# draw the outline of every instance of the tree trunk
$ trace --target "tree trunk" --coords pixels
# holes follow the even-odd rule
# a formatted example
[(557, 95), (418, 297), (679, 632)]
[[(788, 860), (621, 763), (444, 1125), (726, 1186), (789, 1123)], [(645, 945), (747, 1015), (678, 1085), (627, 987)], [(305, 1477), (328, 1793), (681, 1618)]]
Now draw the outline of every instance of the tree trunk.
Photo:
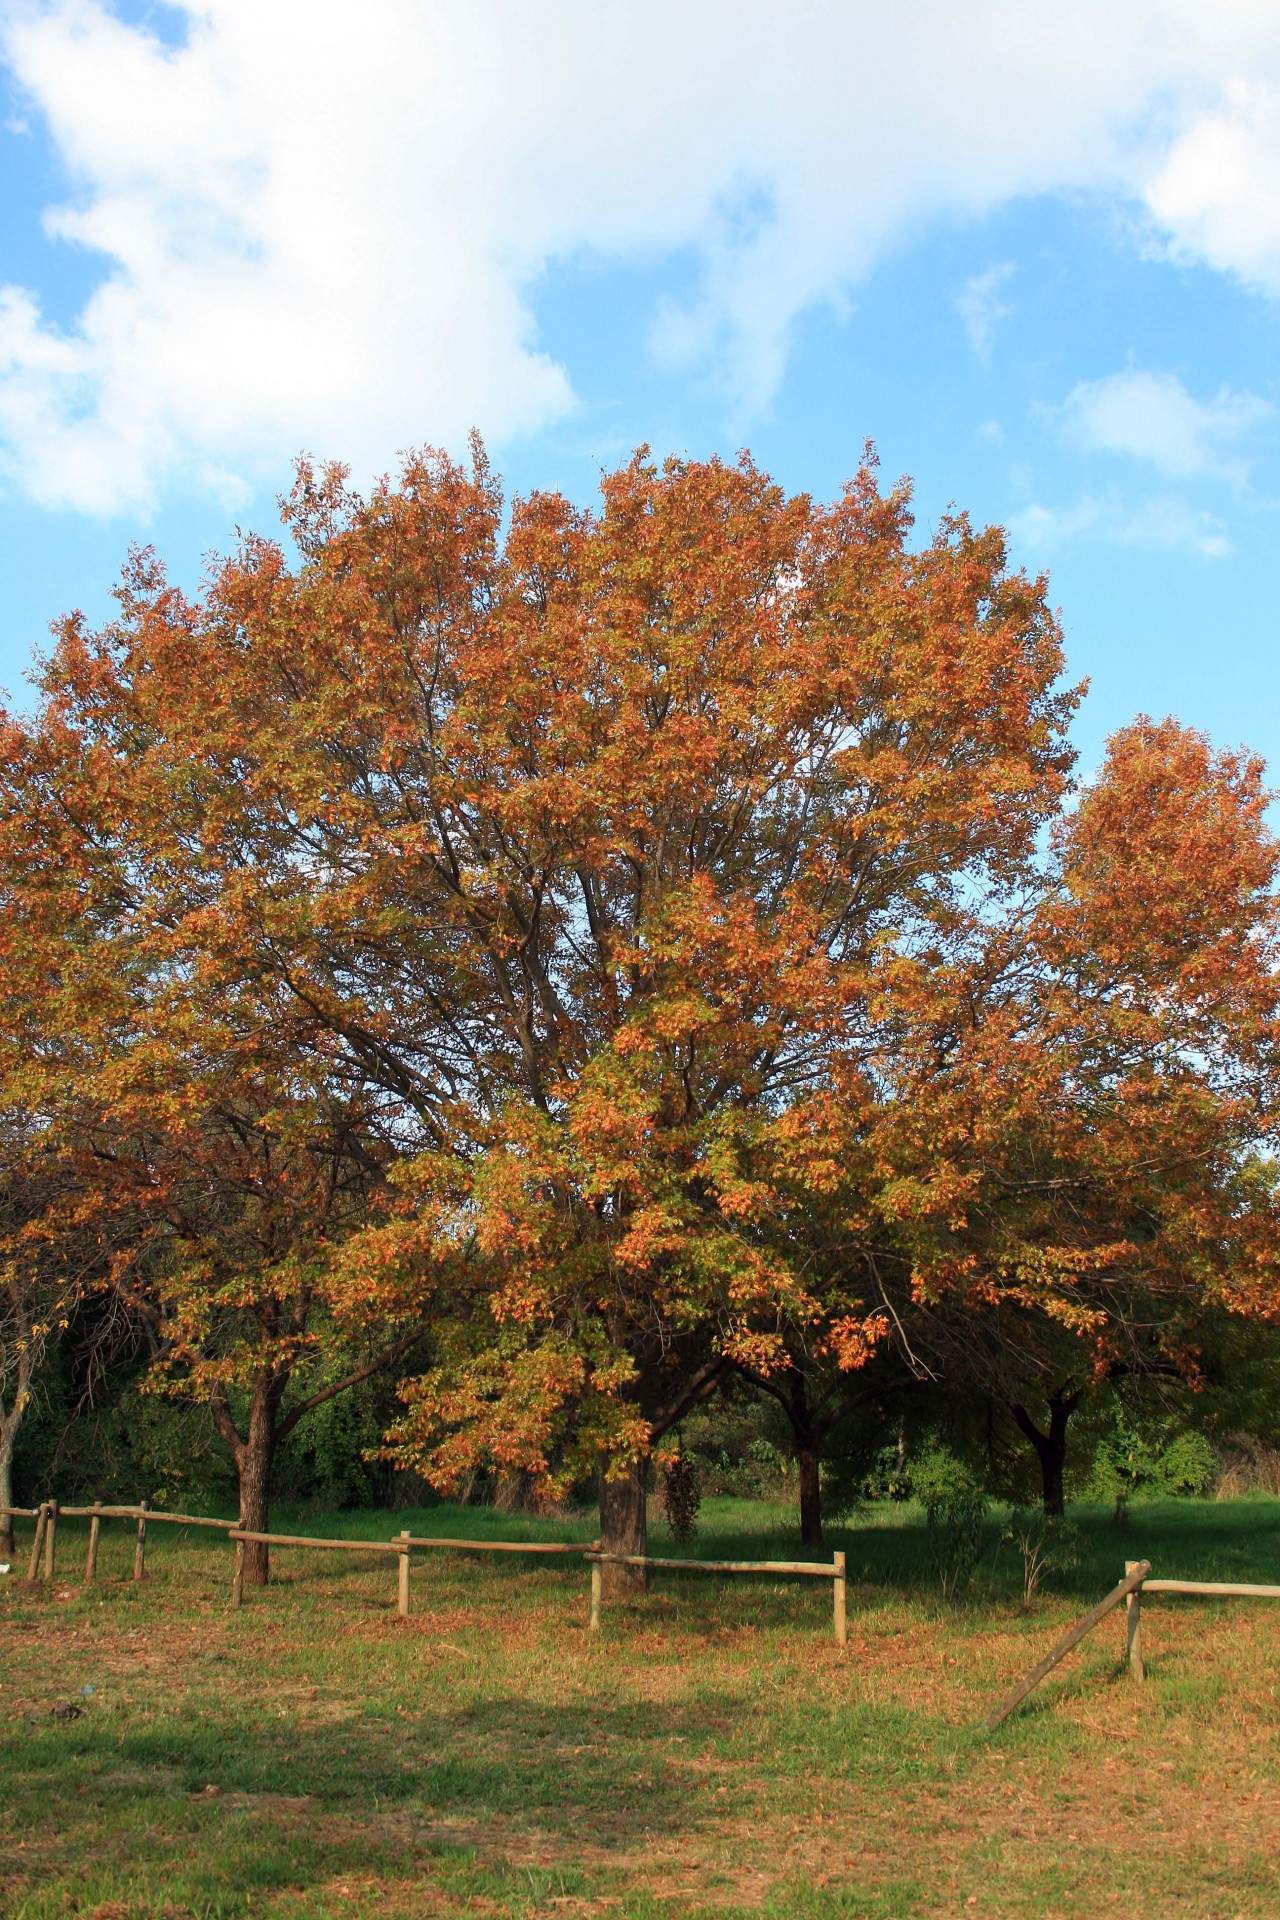
[(496, 1511), (514, 1513), (528, 1511), (531, 1489), (531, 1476), (520, 1468), (502, 1468), (497, 1472), (493, 1494), (493, 1505)]
[[(240, 1498), (240, 1523), (243, 1528), (258, 1532), (268, 1532), (271, 1475), (277, 1440), (276, 1423), (280, 1396), (268, 1379), (260, 1376), (251, 1402), (248, 1435), (236, 1452)], [(269, 1547), (263, 1542), (245, 1542), (244, 1581), (250, 1586), (265, 1586), (269, 1580)]]
[(820, 1459), (815, 1438), (808, 1430), (803, 1436), (797, 1435), (801, 1529), (802, 1545), (817, 1549), (824, 1548), (821, 1494)]
[[(13, 1506), (12, 1466), (17, 1430), (17, 1416), (11, 1416), (8, 1421), (0, 1421), (0, 1508)], [(13, 1562), (15, 1555), (15, 1523), (9, 1515), (0, 1514), (0, 1561)]]
[(799, 1473), (801, 1538), (803, 1546), (820, 1549), (824, 1546), (822, 1512), (819, 1437), (822, 1430), (815, 1422), (814, 1412), (810, 1405), (806, 1379), (802, 1368), (794, 1364), (784, 1377), (785, 1397), (778, 1395), (791, 1427)]
[(1041, 1469), (1043, 1512), (1050, 1517), (1061, 1517), (1065, 1510), (1064, 1475), (1068, 1421), (1080, 1397), (1078, 1390), (1070, 1393), (1055, 1391), (1048, 1396), (1049, 1423), (1047, 1432), (1040, 1432), (1023, 1405), (1014, 1405), (1013, 1410), (1017, 1423), (1036, 1451)]
[[(615, 1553), (647, 1555), (647, 1500), (650, 1462), (646, 1459), (633, 1461), (614, 1479), (602, 1468), (600, 1487), (600, 1536), (602, 1550)], [(647, 1568), (605, 1563), (601, 1566), (603, 1598), (620, 1598), (647, 1591)]]
[[(20, 1351), (13, 1396), (7, 1415), (0, 1400), (0, 1507), (11, 1507), (13, 1503), (12, 1469), (18, 1434), (30, 1397), (30, 1383), (34, 1367), (34, 1352), (29, 1321), (19, 1316), (19, 1330), (26, 1335)], [(12, 1562), (15, 1555), (15, 1523), (11, 1516), (0, 1513), (0, 1559)]]

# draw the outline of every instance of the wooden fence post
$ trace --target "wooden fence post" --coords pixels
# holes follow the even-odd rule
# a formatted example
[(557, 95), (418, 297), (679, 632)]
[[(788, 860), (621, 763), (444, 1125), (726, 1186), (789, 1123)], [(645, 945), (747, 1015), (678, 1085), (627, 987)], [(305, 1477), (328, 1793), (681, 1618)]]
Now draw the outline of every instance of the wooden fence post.
[(398, 1582), (397, 1605), (398, 1615), (402, 1618), (408, 1618), (410, 1611), (410, 1567), (409, 1534), (407, 1530), (403, 1530), (399, 1537), (401, 1543), (398, 1560)]
[(90, 1526), (85, 1568), (85, 1582), (90, 1582), (95, 1578), (98, 1558), (101, 1519), (100, 1510), (100, 1502), (95, 1502), (93, 1512), (90, 1519)]
[(145, 1499), (139, 1503), (143, 1511), (138, 1518), (133, 1573), (133, 1578), (136, 1583), (144, 1578), (145, 1569), (146, 1511), (149, 1507), (149, 1502)]
[(56, 1569), (56, 1531), (58, 1511), (58, 1501), (50, 1501), (47, 1507), (47, 1520), (44, 1549), (44, 1577), (50, 1582), (54, 1581)]
[(833, 1583), (834, 1593), (834, 1631), (837, 1644), (842, 1647), (847, 1644), (847, 1575), (846, 1571), (847, 1557), (845, 1551), (836, 1551), (833, 1557), (835, 1570)]
[[(598, 1560), (591, 1563), (591, 1585), (589, 1631), (599, 1631), (602, 1593), (602, 1565)], [(593, 1546), (593, 1551), (599, 1552), (601, 1543), (598, 1539)]]
[[(1126, 1596), (1127, 1647), (1130, 1673), (1137, 1680), (1142, 1682), (1145, 1678), (1141, 1625), (1142, 1590), (1140, 1585)], [(1140, 1562), (1128, 1561), (1124, 1564), (1126, 1577), (1138, 1570)]]
[(233, 1608), (238, 1608), (242, 1605), (245, 1550), (245, 1543), (241, 1541), (235, 1543), (235, 1553), (231, 1604)]
[(27, 1576), (29, 1582), (34, 1582), (39, 1575), (41, 1556), (44, 1545), (48, 1517), (46, 1503), (41, 1503), (37, 1515), (36, 1525)]

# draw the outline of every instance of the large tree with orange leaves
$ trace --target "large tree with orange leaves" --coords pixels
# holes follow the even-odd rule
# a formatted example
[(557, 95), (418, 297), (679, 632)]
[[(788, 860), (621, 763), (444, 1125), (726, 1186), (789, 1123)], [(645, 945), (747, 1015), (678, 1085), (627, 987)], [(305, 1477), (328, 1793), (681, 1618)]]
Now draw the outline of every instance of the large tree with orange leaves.
[[(302, 468), (285, 517), (296, 550), (251, 540), (188, 601), (142, 556), (125, 577), (119, 619), (96, 636), (68, 621), (45, 671), (42, 736), (79, 769), (74, 817), (108, 843), (146, 910), (129, 923), (163, 992), (167, 1034), (197, 1041), (201, 1009), (239, 1009), (252, 1053), (309, 1113), (355, 1115), (346, 1149), (364, 1172), (360, 1209), (323, 1237), (327, 1310), (375, 1325), (433, 1321), (433, 1366), (409, 1385), (394, 1448), (445, 1483), (481, 1460), (553, 1478), (599, 1464), (605, 1543), (642, 1548), (647, 1462), (665, 1432), (734, 1365), (771, 1377), (796, 1366), (797, 1341), (851, 1372), (889, 1342), (910, 1366), (945, 1322), (947, 1354), (964, 1353), (1010, 1318), (1078, 1336), (1092, 1363), (1149, 1274), (1125, 1177), (1178, 1158), (1131, 1152), (1146, 1120), (1178, 1129), (1208, 1081), (1190, 1044), (1175, 1074), (1160, 1047), (1182, 1001), (1166, 992), (1139, 1044), (1129, 1002), (1172, 952), (1148, 923), (1127, 941), (1112, 814), (1127, 812), (1122, 761), (1064, 829), (1071, 763), (1060, 637), (1040, 582), (1008, 568), (1003, 536), (954, 517), (914, 548), (906, 489), (882, 493), (868, 467), (831, 507), (786, 495), (749, 464), (635, 461), (606, 480), (597, 513), (537, 494), (510, 511), (478, 450), (471, 470), (425, 455), (361, 500), (336, 472)], [(1215, 1101), (1217, 1195), (1266, 1125), (1263, 1083), (1228, 1108), (1247, 1034), (1237, 1021)], [(1234, 893), (1226, 870), (1202, 870), (1209, 925), (1235, 928), (1243, 977), (1263, 949), (1245, 921), (1272, 911), (1265, 851)], [(1175, 732), (1151, 795), (1151, 834), (1176, 830), (1190, 774)], [(1187, 1294), (1204, 1276), (1178, 1264), (1171, 1210), (1153, 1231)], [(1259, 850), (1266, 843), (1243, 767), (1233, 790)], [(175, 1127), (175, 1188), (193, 1143)], [(1254, 980), (1255, 1048), (1270, 1014)], [(1205, 762), (1214, 795), (1235, 776)]]

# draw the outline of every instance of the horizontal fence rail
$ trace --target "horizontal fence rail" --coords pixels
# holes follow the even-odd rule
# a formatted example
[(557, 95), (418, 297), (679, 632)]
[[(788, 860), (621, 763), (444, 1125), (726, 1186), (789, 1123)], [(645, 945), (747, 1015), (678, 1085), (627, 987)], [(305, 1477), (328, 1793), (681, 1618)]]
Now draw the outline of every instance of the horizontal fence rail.
[(1280, 1585), (1272, 1585), (1226, 1582), (1204, 1582), (1148, 1578), (1143, 1583), (1142, 1590), (1144, 1594), (1157, 1593), (1174, 1593), (1196, 1595), (1207, 1597), (1237, 1597), (1280, 1598)]
[(286, 1535), (241, 1529), (233, 1523), (228, 1538), (237, 1543), (251, 1542), (283, 1547), (397, 1553), (403, 1550), (399, 1540), (377, 1541), (358, 1538), (341, 1539)]
[(820, 1578), (833, 1581), (833, 1628), (838, 1645), (847, 1644), (847, 1569), (845, 1552), (836, 1552), (831, 1562), (710, 1560), (619, 1554), (602, 1550), (599, 1542), (498, 1541), (446, 1536), (416, 1536), (403, 1531), (391, 1541), (294, 1535), (247, 1529), (235, 1521), (152, 1510), (147, 1503), (62, 1507), (56, 1502), (44, 1502), (40, 1507), (0, 1510), (37, 1521), (28, 1578), (35, 1581), (42, 1565), (46, 1579), (54, 1577), (57, 1518), (90, 1519), (90, 1537), (85, 1569), (86, 1581), (95, 1576), (101, 1522), (110, 1519), (133, 1520), (138, 1525), (133, 1578), (144, 1578), (146, 1526), (157, 1522), (220, 1529), (235, 1548), (231, 1605), (243, 1605), (245, 1545), (395, 1555), (398, 1562), (397, 1611), (404, 1617), (410, 1612), (410, 1565), (413, 1552), (445, 1550), (463, 1553), (574, 1556), (591, 1562), (590, 1629), (599, 1630), (602, 1595), (602, 1565), (613, 1564), (692, 1573)]
[[(575, 1556), (588, 1560), (591, 1569), (590, 1630), (600, 1629), (603, 1592), (602, 1569), (606, 1564), (687, 1573), (819, 1578), (832, 1580), (834, 1633), (839, 1645), (847, 1644), (847, 1556), (836, 1551), (831, 1562), (689, 1559), (610, 1552), (598, 1542), (497, 1541), (445, 1536), (414, 1536), (406, 1530), (388, 1541), (281, 1534), (243, 1528), (237, 1521), (153, 1510), (148, 1503), (66, 1506), (50, 1500), (35, 1507), (0, 1506), (0, 1518), (35, 1520), (27, 1580), (55, 1578), (58, 1519), (89, 1519), (90, 1525), (85, 1580), (95, 1578), (102, 1521), (125, 1520), (136, 1523), (133, 1579), (144, 1579), (147, 1526), (156, 1523), (220, 1530), (235, 1547), (232, 1605), (242, 1605), (246, 1545), (396, 1555), (398, 1565), (397, 1610), (402, 1617), (410, 1612), (410, 1564), (414, 1551)], [(1126, 1610), (1128, 1666), (1135, 1679), (1145, 1679), (1142, 1633), (1142, 1596), (1164, 1594), (1211, 1598), (1280, 1599), (1280, 1584), (1154, 1578), (1148, 1562), (1126, 1562), (1124, 1578), (1047, 1653), (997, 1704), (979, 1726), (983, 1733), (993, 1732), (1057, 1665), (1123, 1602)]]
[(729, 1561), (664, 1558), (640, 1555), (627, 1555), (584, 1548), (587, 1559), (604, 1563), (700, 1572), (754, 1573), (812, 1576), (830, 1579), (840, 1577), (836, 1564), (775, 1561)]
[(79, 1507), (59, 1506), (59, 1515), (64, 1518), (143, 1519), (156, 1522), (229, 1531), (237, 1527), (238, 1521), (154, 1510), (143, 1504), (136, 1506), (106, 1506)]
[(842, 1551), (835, 1552), (831, 1563), (775, 1561), (721, 1561), (665, 1558), (643, 1555), (629, 1555), (602, 1551), (596, 1546), (585, 1555), (592, 1564), (592, 1580), (589, 1625), (592, 1631), (599, 1631), (603, 1593), (602, 1567), (607, 1564), (688, 1572), (795, 1576), (825, 1578), (833, 1581), (833, 1635), (840, 1646), (847, 1645), (847, 1555)]
[(485, 1552), (589, 1556), (592, 1551), (591, 1543), (537, 1542), (506, 1542), (432, 1536), (410, 1536), (409, 1545), (414, 1548), (439, 1548), (471, 1552)]
[(410, 1608), (409, 1569), (409, 1536), (403, 1532), (397, 1540), (389, 1542), (354, 1539), (334, 1539), (266, 1533), (235, 1527), (228, 1536), (236, 1545), (232, 1591), (232, 1606), (238, 1608), (243, 1604), (245, 1549), (246, 1543), (259, 1543), (270, 1546), (321, 1550), (325, 1551), (346, 1550), (396, 1554), (398, 1558), (397, 1612), (407, 1618)]
[(87, 1582), (96, 1576), (101, 1525), (104, 1520), (132, 1520), (136, 1525), (133, 1578), (140, 1582), (145, 1576), (146, 1533), (149, 1522), (219, 1530), (228, 1534), (238, 1526), (237, 1521), (153, 1510), (146, 1501), (131, 1505), (98, 1503), (88, 1506), (64, 1506), (55, 1501), (46, 1501), (37, 1508), (0, 1508), (0, 1516), (35, 1518), (36, 1526), (27, 1579), (36, 1580), (43, 1564), (43, 1576), (50, 1581), (56, 1576), (57, 1527), (59, 1519), (89, 1519), (90, 1526), (84, 1576)]

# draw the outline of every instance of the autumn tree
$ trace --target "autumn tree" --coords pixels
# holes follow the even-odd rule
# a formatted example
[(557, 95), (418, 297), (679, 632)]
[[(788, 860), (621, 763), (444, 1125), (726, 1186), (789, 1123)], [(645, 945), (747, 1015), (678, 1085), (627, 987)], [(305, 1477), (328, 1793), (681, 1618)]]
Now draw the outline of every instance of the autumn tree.
[[(612, 1550), (642, 1551), (648, 1463), (666, 1433), (734, 1368), (777, 1386), (807, 1353), (848, 1376), (880, 1356), (966, 1380), (1067, 1333), (1092, 1365), (1134, 1332), (1143, 1285), (1160, 1311), (1210, 1272), (1178, 1258), (1178, 1236), (1222, 1227), (1262, 1245), (1224, 1199), (1268, 1090), (1239, 1099), (1230, 1064), (1206, 1092), (1167, 982), (1174, 947), (1128, 939), (1107, 787), (1069, 817), (1071, 693), (1044, 584), (1009, 568), (1002, 535), (953, 516), (915, 547), (906, 488), (882, 492), (868, 465), (833, 506), (786, 495), (750, 464), (634, 461), (605, 480), (596, 512), (541, 493), (506, 506), (479, 448), (470, 469), (424, 454), (365, 498), (304, 464), (284, 513), (292, 548), (251, 539), (190, 600), (138, 555), (101, 634), (67, 621), (44, 674), (43, 733), (74, 741), (81, 788), (51, 819), (80, 821), (82, 861), (110, 843), (120, 927), (142, 983), (115, 1033), (144, 1032), (145, 1097), (187, 1086), (191, 1115), (165, 1114), (179, 1155), (157, 1187), (158, 1217), (194, 1185), (211, 1239), (175, 1227), (193, 1310), (262, 1274), (324, 1276), (311, 1298), (381, 1342), (430, 1321), (431, 1366), (409, 1381), (392, 1448), (446, 1486), (483, 1463), (557, 1482), (600, 1471), (602, 1537)], [(1243, 966), (1269, 909), (1266, 876), (1232, 896), (1225, 867), (1200, 878)], [(1175, 830), (1192, 770), (1172, 749), (1150, 834)], [(1194, 1164), (1214, 1169), (1213, 1209), (1169, 1141), (1202, 1121)], [(269, 1135), (274, 1199), (230, 1170)], [(344, 1167), (338, 1228), (321, 1207), (320, 1163)], [(1204, 1032), (1244, 1060), (1245, 1019)], [(1155, 997), (1147, 1026), (1129, 1018), (1135, 984)], [(1255, 993), (1250, 1059), (1260, 1063), (1265, 1009)], [(231, 1050), (231, 1069), (200, 1051), (206, 1028)], [(115, 1114), (144, 1118), (108, 1074)], [(1254, 1303), (1270, 1293), (1255, 1252)], [(280, 1237), (255, 1238), (265, 1208)]]
[[(480, 458), (470, 473), (431, 455), (361, 501), (335, 472), (302, 471), (286, 515), (300, 558), (253, 540), (188, 603), (144, 560), (126, 581), (120, 620), (96, 637), (69, 625), (46, 677), (51, 700), (110, 744), (131, 834), (145, 839), (148, 883), (230, 978), (269, 980), (336, 1045), (336, 1071), (371, 1090), (403, 1166), (396, 1210), (347, 1246), (344, 1269), (375, 1315), (426, 1271), (438, 1303), (435, 1368), (413, 1386), (396, 1444), (441, 1478), (482, 1457), (542, 1475), (602, 1463), (602, 1534), (612, 1548), (643, 1546), (646, 1461), (663, 1432), (733, 1364), (782, 1365), (779, 1318), (809, 1314), (808, 1259), (769, 1231), (779, 1179), (826, 1180), (817, 1142), (858, 1137), (868, 1166), (923, 1045), (922, 1005), (965, 991), (995, 902), (1017, 889), (1066, 787), (1071, 695), (1057, 689), (1061, 644), (1041, 584), (1007, 568), (1002, 536), (954, 518), (914, 551), (905, 489), (882, 494), (868, 468), (832, 508), (785, 495), (750, 465), (635, 462), (606, 480), (598, 515), (546, 495), (515, 503), (505, 538), (500, 491)], [(860, 1280), (840, 1315), (845, 1334), (880, 1311)]]
[(935, 1379), (1006, 1402), (1037, 1456), (1048, 1511), (1061, 1512), (1068, 1420), (1090, 1385), (1126, 1377), (1197, 1383), (1204, 1316), (1215, 1307), (1266, 1319), (1278, 1312), (1276, 1183), (1266, 1173), (1276, 1134), (1280, 1018), (1276, 884), (1280, 851), (1267, 823), (1263, 769), (1255, 757), (1214, 751), (1198, 732), (1142, 718), (1112, 738), (1103, 767), (1060, 823), (1029, 911), (995, 930), (994, 963), (947, 1034), (944, 1072), (920, 1079), (889, 1154), (897, 1236), (911, 1260), (882, 1268), (895, 1284), (891, 1337)]
[(0, 1120), (0, 1558), (13, 1559), (14, 1532), (11, 1518), (2, 1510), (14, 1504), (13, 1464), (19, 1433), (32, 1404), (47, 1355), (63, 1333), (84, 1279), (84, 1249), (63, 1214), (69, 1198), (63, 1168), (54, 1163), (28, 1116), (10, 1113)]

